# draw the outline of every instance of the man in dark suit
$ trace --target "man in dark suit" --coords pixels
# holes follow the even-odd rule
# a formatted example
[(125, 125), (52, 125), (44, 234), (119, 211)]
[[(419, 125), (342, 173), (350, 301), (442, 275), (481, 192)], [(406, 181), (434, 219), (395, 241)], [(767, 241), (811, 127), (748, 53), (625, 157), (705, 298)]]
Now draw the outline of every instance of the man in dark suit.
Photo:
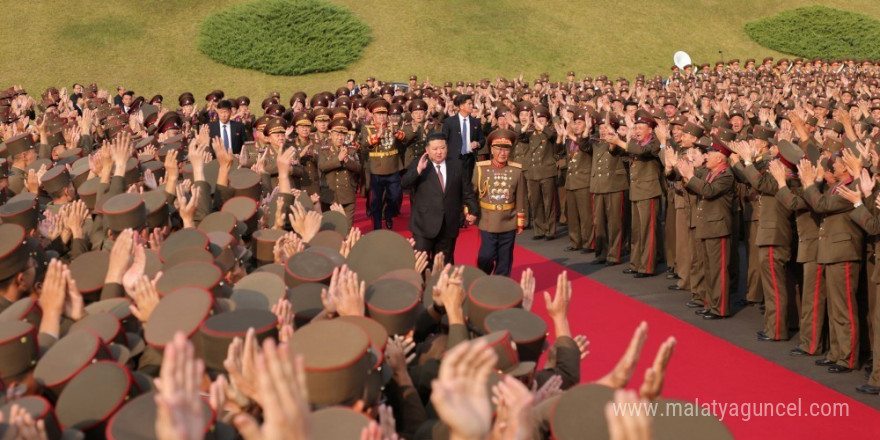
[(220, 138), (227, 151), (231, 151), (234, 154), (239, 154), (242, 148), (245, 137), (245, 131), (243, 123), (231, 119), (232, 111), (232, 103), (228, 100), (222, 100), (217, 105), (217, 120), (213, 121), (209, 123), (209, 134), (212, 139), (216, 137)]
[(83, 86), (78, 83), (74, 83), (73, 87), (73, 91), (69, 98), (71, 103), (80, 116), (82, 116), (84, 102), (80, 102), (80, 100), (83, 96)]
[(428, 252), (431, 257), (438, 252), (443, 252), (448, 263), (454, 263), (455, 242), (459, 233), (459, 225), (463, 207), (467, 208), (466, 221), (472, 224), (476, 221), (479, 209), (472, 185), (460, 161), (447, 159), (447, 143), (443, 133), (433, 133), (427, 137), (426, 153), (418, 160), (411, 163), (402, 179), (402, 187), (412, 189), (412, 211), (409, 227), (415, 241), (415, 249)]
[(117, 95), (114, 96), (114, 105), (115, 105), (119, 107), (123, 107), (123, 97), (126, 92), (126, 90), (124, 86), (118, 86), (117, 89)]
[(485, 141), (485, 137), (478, 119), (470, 116), (474, 106), (472, 96), (463, 94), (456, 97), (454, 102), (460, 112), (454, 116), (445, 119), (442, 130), (447, 139), (448, 147), (448, 155), (451, 160), (460, 160), (466, 173), (467, 181), (471, 180), (476, 162), (475, 153)]
[(129, 115), (132, 111), (132, 107), (134, 100), (134, 91), (129, 90), (123, 93), (121, 102), (120, 107), (123, 113)]

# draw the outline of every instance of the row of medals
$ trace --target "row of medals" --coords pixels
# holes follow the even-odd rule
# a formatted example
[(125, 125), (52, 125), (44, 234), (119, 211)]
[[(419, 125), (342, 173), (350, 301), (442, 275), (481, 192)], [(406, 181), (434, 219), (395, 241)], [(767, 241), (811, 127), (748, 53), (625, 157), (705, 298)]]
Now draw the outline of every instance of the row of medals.
[(512, 178), (508, 173), (498, 174), (496, 173), (493, 177), (492, 187), (489, 190), (489, 199), (493, 202), (505, 202), (509, 199), (510, 193), (509, 182)]

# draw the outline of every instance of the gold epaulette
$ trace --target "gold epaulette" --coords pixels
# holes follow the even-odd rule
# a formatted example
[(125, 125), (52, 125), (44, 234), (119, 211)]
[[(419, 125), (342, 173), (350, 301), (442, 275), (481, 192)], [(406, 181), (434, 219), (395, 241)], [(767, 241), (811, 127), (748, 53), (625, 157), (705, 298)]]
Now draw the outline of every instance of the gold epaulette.
[(480, 166), (484, 166), (489, 165), (491, 164), (491, 160), (486, 160), (477, 162), (476, 163), (475, 165)]
[(507, 164), (510, 166), (518, 168), (522, 168), (522, 165), (520, 163), (512, 162), (509, 161)]

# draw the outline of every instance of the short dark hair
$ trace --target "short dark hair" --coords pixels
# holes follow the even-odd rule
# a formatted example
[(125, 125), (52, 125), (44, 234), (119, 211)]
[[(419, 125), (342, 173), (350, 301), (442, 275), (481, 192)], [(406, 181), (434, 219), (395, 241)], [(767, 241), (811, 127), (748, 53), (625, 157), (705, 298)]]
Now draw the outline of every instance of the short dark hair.
[(471, 95), (462, 94), (455, 97), (454, 103), (456, 106), (460, 106), (464, 104), (469, 100), (473, 100)]
[(351, 83), (355, 83), (357, 82), (353, 79), (349, 79), (348, 78), (347, 83), (349, 82)]
[(447, 139), (446, 135), (442, 132), (436, 132), (429, 134), (426, 138), (426, 143), (430, 143), (432, 141), (436, 140), (440, 140), (447, 141)]
[(232, 102), (229, 100), (225, 100), (225, 99), (220, 101), (217, 105), (217, 109), (232, 109)]

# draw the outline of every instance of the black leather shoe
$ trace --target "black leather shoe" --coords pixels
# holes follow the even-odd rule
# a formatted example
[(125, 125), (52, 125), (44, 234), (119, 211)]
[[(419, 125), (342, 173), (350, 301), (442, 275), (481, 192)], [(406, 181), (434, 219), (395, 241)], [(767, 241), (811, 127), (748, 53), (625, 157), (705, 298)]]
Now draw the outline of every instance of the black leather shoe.
[(654, 275), (655, 274), (641, 273), (636, 273), (634, 276), (634, 278), (642, 278), (653, 277)]
[(815, 365), (820, 366), (831, 366), (836, 365), (835, 361), (828, 360), (827, 358), (823, 358), (815, 361)]
[(551, 241), (555, 239), (556, 237), (554, 236), (548, 235), (543, 238), (547, 241)]
[(818, 354), (811, 354), (799, 348), (793, 348), (789, 353), (789, 355), (794, 356), (815, 356)]
[(574, 247), (570, 246), (568, 246), (563, 249), (563, 250), (567, 252), (576, 251), (581, 250), (581, 248)]
[(623, 272), (621, 273), (626, 274), (634, 274), (638, 273), (630, 268), (628, 268), (621, 271)]
[(847, 373), (853, 371), (853, 370), (847, 367), (838, 365), (839, 364), (834, 364), (829, 367), (828, 370), (829, 373)]
[(596, 265), (600, 265), (607, 264), (607, 261), (603, 259), (597, 259), (593, 261), (592, 260), (591, 264)]
[(606, 266), (613, 266), (619, 264), (619, 262), (607, 261), (605, 262)]
[(668, 290), (677, 291), (683, 291), (688, 290), (681, 287), (676, 284), (668, 286)]
[(535, 240), (539, 240), (544, 239), (544, 236), (540, 235), (536, 235), (531, 239)]
[(710, 312), (710, 313), (705, 314), (703, 315), (703, 319), (710, 320), (718, 320), (726, 318), (726, 316), (723, 316), (715, 314)]
[(856, 391), (861, 393), (870, 394), (880, 394), (880, 387), (874, 386), (872, 386), (868, 384), (864, 384), (857, 387), (856, 386)]
[(678, 275), (674, 273), (671, 273), (666, 275), (666, 279), (672, 280), (674, 279), (676, 280), (681, 278)]
[(686, 304), (687, 307), (692, 308), (702, 308), (705, 306), (704, 305), (694, 301), (688, 301)]
[(768, 336), (762, 331), (758, 331), (760, 332), (757, 332), (757, 340), (761, 341), (774, 342), (779, 342), (784, 340), (782, 339), (775, 339)]
[(386, 219), (385, 221), (385, 225), (387, 229), (392, 229), (393, 225), (392, 219)]
[(710, 313), (708, 309), (702, 308), (695, 311), (696, 316), (697, 315), (705, 315)]

